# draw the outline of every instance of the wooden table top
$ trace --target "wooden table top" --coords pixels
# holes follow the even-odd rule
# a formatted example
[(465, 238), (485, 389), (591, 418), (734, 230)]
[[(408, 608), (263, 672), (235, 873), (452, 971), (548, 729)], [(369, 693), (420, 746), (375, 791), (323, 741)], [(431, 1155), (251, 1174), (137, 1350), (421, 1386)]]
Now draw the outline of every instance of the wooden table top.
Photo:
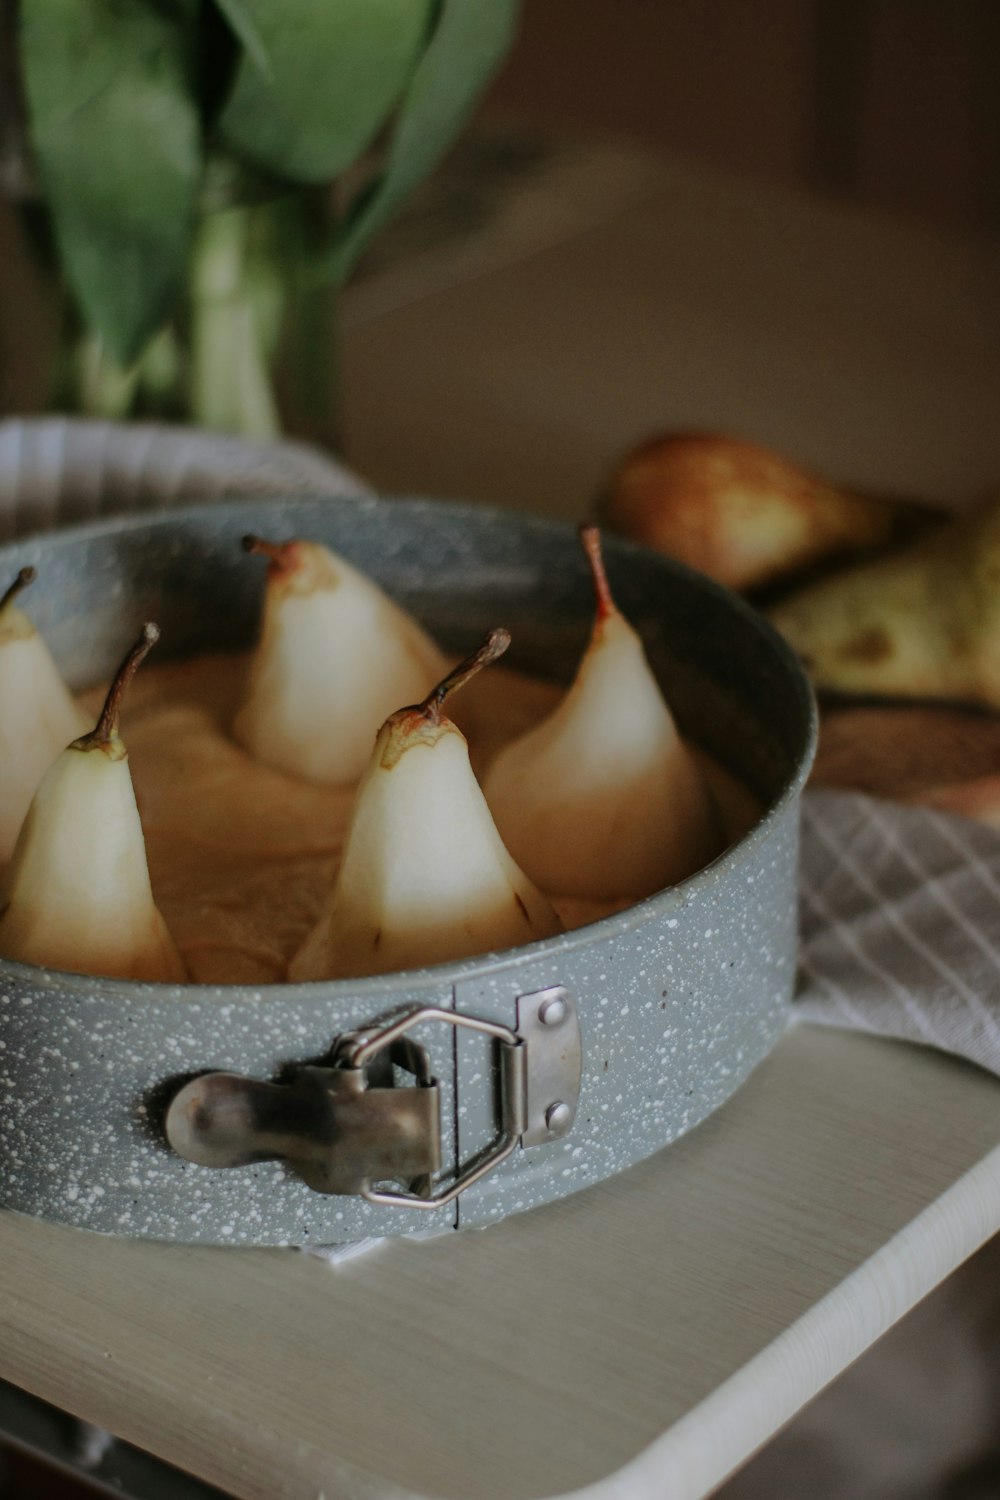
[(594, 1496), (687, 1500), (703, 1495), (1000, 1225), (1000, 1085), (974, 1068), (901, 1044), (803, 1027), (793, 1030), (738, 1094), (695, 1133), (631, 1171), (574, 1197), (489, 1228), (422, 1242), (394, 1242), (336, 1268), (300, 1252), (192, 1248), (104, 1239), (10, 1214), (0, 1215), (0, 1375), (248, 1500), (419, 1495), (492, 1500), (571, 1494), (596, 1483)]

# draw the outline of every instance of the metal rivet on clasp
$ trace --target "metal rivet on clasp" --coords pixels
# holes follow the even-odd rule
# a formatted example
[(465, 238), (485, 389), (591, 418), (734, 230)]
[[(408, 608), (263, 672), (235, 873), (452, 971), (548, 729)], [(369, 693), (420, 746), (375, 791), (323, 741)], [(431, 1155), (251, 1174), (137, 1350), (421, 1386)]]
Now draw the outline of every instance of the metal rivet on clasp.
[(541, 1003), (538, 1010), (538, 1018), (544, 1026), (555, 1026), (564, 1020), (567, 1010), (565, 994), (561, 990), (552, 994)]

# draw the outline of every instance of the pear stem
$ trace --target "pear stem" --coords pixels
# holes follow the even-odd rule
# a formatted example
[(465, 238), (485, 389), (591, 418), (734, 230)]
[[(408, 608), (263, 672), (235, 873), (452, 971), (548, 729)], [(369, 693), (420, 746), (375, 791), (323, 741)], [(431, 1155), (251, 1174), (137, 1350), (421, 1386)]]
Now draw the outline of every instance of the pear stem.
[(483, 668), (497, 660), (508, 649), (511, 639), (509, 631), (504, 626), (492, 629), (477, 650), (457, 665), (431, 692), (418, 708), (434, 723), (439, 723), (443, 702), (452, 694), (461, 688)]
[(586, 554), (590, 567), (596, 599), (597, 620), (601, 622), (617, 612), (606, 574), (602, 551), (601, 536), (599, 528), (593, 525), (583, 525), (579, 531), (579, 537)]
[(34, 582), (37, 576), (37, 571), (35, 567), (29, 565), (22, 568), (12, 583), (0, 598), (0, 613), (4, 610), (24, 589)]
[(287, 553), (288, 543), (276, 543), (252, 534), (243, 535), (241, 544), (245, 553), (265, 556), (271, 563), (279, 567), (283, 567), (287, 560)]
[(160, 636), (159, 628), (154, 622), (146, 622), (140, 635), (123, 660), (112, 682), (99, 719), (94, 730), (74, 743), (81, 748), (94, 745), (109, 745), (118, 735), (122, 700), (139, 666)]

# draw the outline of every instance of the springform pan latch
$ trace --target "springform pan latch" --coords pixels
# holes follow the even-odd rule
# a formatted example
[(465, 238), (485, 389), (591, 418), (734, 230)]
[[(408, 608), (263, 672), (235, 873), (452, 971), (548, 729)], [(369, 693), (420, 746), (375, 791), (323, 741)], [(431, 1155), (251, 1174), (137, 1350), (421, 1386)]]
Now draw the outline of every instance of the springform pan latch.
[[(359, 1196), (374, 1204), (430, 1210), (445, 1207), (523, 1146), (541, 1145), (563, 1138), (572, 1127), (580, 1089), (582, 1054), (577, 1006), (565, 987), (556, 986), (518, 997), (516, 1031), (501, 1023), (436, 1006), (419, 1006), (387, 1021), (340, 1035), (323, 1063), (296, 1066), (281, 1083), (266, 1082), (227, 1072), (206, 1072), (183, 1085), (169, 1102), (164, 1123), (168, 1145), (185, 1160), (209, 1168), (230, 1168), (280, 1159), (315, 1192)], [(428, 1021), (483, 1034), (493, 1045), (498, 1082), (498, 1132), (491, 1145), (459, 1168), (451, 1180), (442, 1177), (441, 1090), (427, 1051), (409, 1033)]]

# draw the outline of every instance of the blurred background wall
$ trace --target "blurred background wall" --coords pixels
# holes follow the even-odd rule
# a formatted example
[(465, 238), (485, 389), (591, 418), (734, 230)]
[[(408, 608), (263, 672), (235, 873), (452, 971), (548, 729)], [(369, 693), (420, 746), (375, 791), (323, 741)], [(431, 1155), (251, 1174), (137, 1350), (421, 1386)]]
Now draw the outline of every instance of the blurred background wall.
[(967, 228), (1000, 228), (1000, 7), (995, 0), (527, 0), (520, 39), (488, 101), (597, 131), (621, 133), (728, 169), (782, 184), (847, 195), (900, 214)]
[[(761, 182), (813, 191), (881, 209), (905, 219), (959, 231), (1000, 230), (1000, 4), (997, 0), (526, 0), (519, 41), (486, 101), (484, 113), (520, 116), (585, 135), (614, 136)], [(46, 401), (48, 315), (10, 221), (10, 211), (0, 198), (0, 412), (35, 409)]]

